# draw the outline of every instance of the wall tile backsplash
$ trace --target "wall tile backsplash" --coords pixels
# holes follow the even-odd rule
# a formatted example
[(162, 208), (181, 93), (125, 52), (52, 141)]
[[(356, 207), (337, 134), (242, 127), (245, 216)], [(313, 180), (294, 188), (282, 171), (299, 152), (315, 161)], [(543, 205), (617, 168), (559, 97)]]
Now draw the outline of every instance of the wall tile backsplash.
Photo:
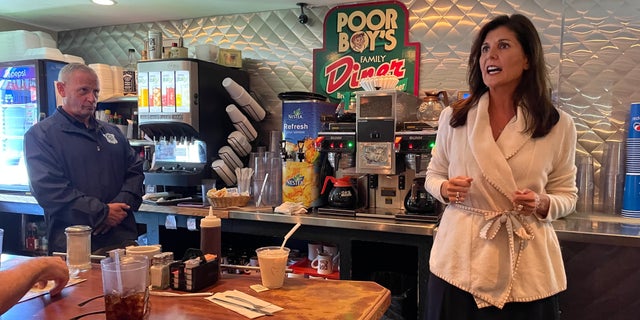
[[(420, 87), (421, 97), (425, 90), (448, 90), (452, 96), (458, 90), (465, 90), (468, 53), (475, 33), (486, 21), (499, 14), (521, 13), (530, 17), (540, 32), (548, 65), (555, 100), (561, 108), (574, 116), (578, 132), (578, 152), (593, 155), (597, 184), (604, 140), (624, 140), (630, 102), (640, 101), (640, 0), (609, 1), (605, 0), (484, 0), (404, 0), (409, 12), (410, 42), (421, 42)], [(309, 91), (312, 86), (312, 49), (322, 47), (322, 24), (329, 7), (312, 7), (305, 11), (311, 21), (304, 25), (298, 23), (298, 9), (275, 11), (103, 27), (60, 32), (58, 36), (58, 46), (62, 52), (83, 57), (87, 63), (105, 63), (113, 65), (127, 64), (127, 49), (134, 48), (140, 52), (149, 29), (162, 30), (164, 38), (177, 38), (182, 36), (192, 58), (197, 44), (211, 43), (222, 47), (242, 50), (243, 68), (251, 75), (251, 88), (270, 115), (262, 125), (262, 130), (280, 130), (281, 103), (276, 94), (287, 91)]]

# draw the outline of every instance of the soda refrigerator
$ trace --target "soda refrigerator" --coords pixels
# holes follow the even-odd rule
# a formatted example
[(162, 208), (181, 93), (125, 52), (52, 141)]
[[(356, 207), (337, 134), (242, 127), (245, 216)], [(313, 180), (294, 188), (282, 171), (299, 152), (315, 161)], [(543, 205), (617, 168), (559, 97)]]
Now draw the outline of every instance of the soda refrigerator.
[(56, 108), (56, 97), (55, 82), (62, 67), (68, 63), (51, 60), (24, 60), (22, 61), (0, 62), (0, 173), (0, 190), (17, 191), (29, 191), (29, 184), (23, 154), (23, 137), (25, 132), (38, 121), (54, 113)]

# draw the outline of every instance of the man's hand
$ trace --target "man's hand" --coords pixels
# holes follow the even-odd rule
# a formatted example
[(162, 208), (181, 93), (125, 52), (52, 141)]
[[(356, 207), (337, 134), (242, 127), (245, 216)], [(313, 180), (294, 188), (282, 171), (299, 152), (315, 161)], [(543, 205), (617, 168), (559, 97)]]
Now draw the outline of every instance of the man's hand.
[(100, 234), (104, 234), (108, 232), (111, 228), (118, 225), (126, 218), (128, 214), (126, 210), (130, 209), (130, 206), (125, 203), (108, 203), (109, 211), (108, 215), (102, 224), (97, 227), (94, 232), (95, 235)]

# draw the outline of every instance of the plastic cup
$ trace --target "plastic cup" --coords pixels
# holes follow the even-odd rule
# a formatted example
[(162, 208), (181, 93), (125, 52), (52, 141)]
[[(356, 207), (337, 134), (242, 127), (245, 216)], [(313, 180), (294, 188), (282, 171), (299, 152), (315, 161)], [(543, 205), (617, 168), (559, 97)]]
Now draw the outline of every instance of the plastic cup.
[(2, 229), (0, 229), (0, 268), (1, 266), (1, 255), (3, 251), (3, 240), (4, 230)]
[(284, 283), (285, 273), (290, 249), (286, 247), (281, 249), (279, 246), (269, 246), (256, 249), (262, 282), (262, 285), (270, 289), (274, 289), (281, 288)]
[(140, 320), (147, 319), (150, 313), (149, 294), (147, 283), (149, 278), (148, 259), (146, 256), (123, 256), (117, 264), (117, 259), (109, 258), (101, 260), (102, 276), (105, 304), (106, 320), (112, 320), (123, 319)]

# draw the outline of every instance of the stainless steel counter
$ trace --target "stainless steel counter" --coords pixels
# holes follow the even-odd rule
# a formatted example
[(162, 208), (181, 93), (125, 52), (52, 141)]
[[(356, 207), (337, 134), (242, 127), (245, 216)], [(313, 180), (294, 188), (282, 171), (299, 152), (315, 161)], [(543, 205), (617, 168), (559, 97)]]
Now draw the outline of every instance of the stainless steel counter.
[[(306, 225), (347, 229), (374, 231), (414, 235), (432, 236), (435, 228), (434, 223), (399, 221), (387, 218), (359, 217), (350, 217), (312, 214), (291, 216), (267, 212), (263, 210), (253, 210), (249, 208), (242, 211), (238, 210), (229, 210), (228, 219), (296, 224), (298, 221)], [(553, 225), (560, 240), (625, 246), (640, 247), (640, 219), (624, 218), (616, 215), (575, 213), (567, 217), (554, 222)], [(42, 215), (42, 210), (32, 196), (15, 194), (0, 193), (0, 212), (7, 212)], [(203, 217), (202, 209), (179, 208), (171, 206), (159, 206), (143, 204), (137, 213), (137, 217), (149, 215), (174, 215)]]
[[(640, 247), (640, 219), (633, 219), (610, 215), (598, 214), (588, 214), (575, 213), (567, 217), (554, 222), (553, 225), (560, 240), (626, 246)], [(436, 225), (432, 223), (397, 221), (393, 219), (381, 218), (382, 219), (371, 218), (312, 215), (292, 216), (263, 212), (229, 211), (229, 219), (235, 219), (296, 224), (294, 223), (300, 222), (305, 225), (374, 231), (399, 233), (417, 235), (432, 236)]]

